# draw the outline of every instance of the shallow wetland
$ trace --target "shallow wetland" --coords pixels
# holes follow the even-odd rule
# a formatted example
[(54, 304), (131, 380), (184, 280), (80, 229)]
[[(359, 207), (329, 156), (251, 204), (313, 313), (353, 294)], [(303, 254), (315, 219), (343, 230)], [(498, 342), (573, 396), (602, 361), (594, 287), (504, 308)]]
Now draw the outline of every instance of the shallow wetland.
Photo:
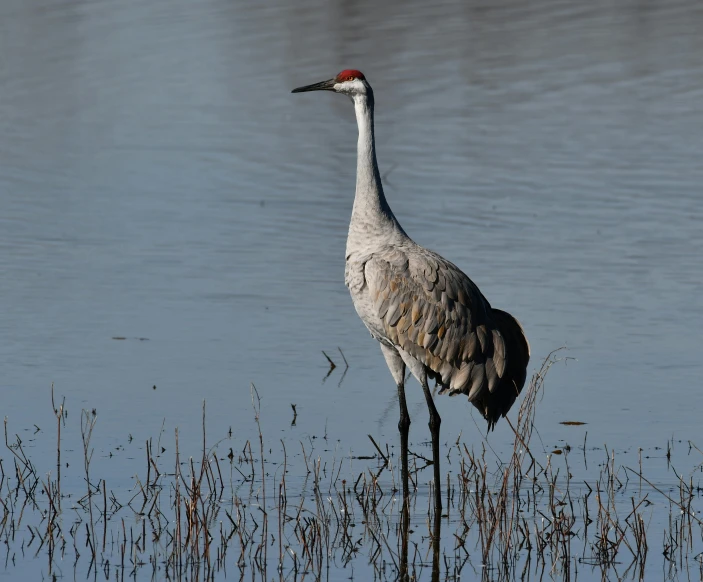
[[(401, 570), (417, 580), (702, 580), (701, 528), (703, 263), (703, 4), (692, 0), (437, 2), (186, 0), (2, 0), (0, 8), (0, 388), (0, 580), (396, 580)], [(356, 126), (350, 106), (339, 96), (315, 94), (296, 100), (291, 88), (331, 76), (344, 68), (360, 68), (375, 89), (378, 162), (388, 201), (409, 235), (464, 269), (495, 307), (508, 310), (522, 322), (533, 350), (528, 375), (538, 379), (490, 434), (466, 398), (439, 397), (444, 508), (440, 516), (430, 507), (432, 473), (426, 402), (415, 380), (408, 383), (412, 485), (409, 523), (399, 518), (397, 391), (377, 346), (359, 321), (344, 285), (345, 242), (354, 193)]]
[[(513, 450), (502, 457), (485, 442), (468, 444), (461, 438), (447, 446), (444, 512), (434, 513), (431, 472), (425, 442), (412, 445), (410, 520), (401, 519), (400, 474), (390, 443), (376, 442), (371, 435), (363, 453), (352, 454), (326, 434), (292, 443), (268, 438), (260, 429), (261, 401), (257, 387), (251, 386), (251, 410), (259, 435), (251, 438), (208, 425), (206, 402), (202, 407), (202, 438), (199, 455), (186, 454), (177, 429), (170, 435), (164, 430), (141, 445), (130, 440), (122, 446), (133, 449), (131, 487), (115, 490), (95, 466), (92, 439), (100, 424), (95, 409), (69, 415), (66, 400), (50, 396), (56, 423), (52, 428), (35, 426), (32, 438), (22, 439), (5, 419), (5, 449), (0, 466), (0, 539), (5, 547), (5, 572), (21, 571), (52, 579), (215, 580), (227, 577), (242, 580), (399, 580), (440, 580), (479, 579), (487, 580), (698, 579), (703, 575), (703, 525), (701, 521), (703, 453), (693, 442), (668, 441), (653, 450), (617, 450), (589, 443), (586, 423), (564, 420), (574, 436), (552, 446), (541, 441), (534, 420), (552, 366), (562, 363), (565, 351), (559, 349), (546, 359), (525, 390), (515, 420)], [(37, 467), (31, 451), (51, 446), (54, 437), (56, 465)], [(81, 450), (64, 451), (65, 442), (79, 430)], [(98, 452), (108, 465), (113, 453)], [(210, 443), (207, 436), (219, 432), (221, 437)]]

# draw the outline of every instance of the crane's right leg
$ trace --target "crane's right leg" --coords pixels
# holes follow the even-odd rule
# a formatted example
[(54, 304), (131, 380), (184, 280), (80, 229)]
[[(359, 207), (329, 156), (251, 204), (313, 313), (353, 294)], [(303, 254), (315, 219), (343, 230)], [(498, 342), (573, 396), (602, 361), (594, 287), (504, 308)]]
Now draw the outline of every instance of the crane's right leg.
[(398, 425), (401, 443), (401, 464), (404, 508), (409, 508), (408, 444), (409, 427), (411, 423), (407, 407), (404, 385), (406, 365), (397, 350), (395, 348), (381, 344), (381, 349), (392, 375), (397, 385), (400, 410), (400, 417)]

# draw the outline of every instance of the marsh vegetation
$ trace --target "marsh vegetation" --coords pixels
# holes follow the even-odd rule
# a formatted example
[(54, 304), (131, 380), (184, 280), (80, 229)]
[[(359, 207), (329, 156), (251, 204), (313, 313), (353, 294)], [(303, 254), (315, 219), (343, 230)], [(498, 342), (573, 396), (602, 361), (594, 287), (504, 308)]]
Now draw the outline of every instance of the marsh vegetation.
[[(535, 438), (535, 413), (543, 393), (548, 370), (563, 355), (557, 351), (547, 358), (524, 391), (514, 422), (514, 446), (511, 455), (500, 459), (487, 442), (469, 443), (460, 438), (444, 447), (443, 512), (435, 512), (431, 464), (423, 443), (411, 445), (411, 498), (404, 516), (397, 458), (390, 444), (369, 440), (367, 455), (354, 455), (325, 437), (289, 442), (262, 434), (244, 435), (230, 428), (214, 443), (205, 437), (216, 430), (208, 425), (206, 402), (197, 417), (203, 428), (201, 443), (180, 443), (178, 428), (171, 434), (161, 433), (144, 443), (129, 488), (116, 488), (93, 467), (92, 437), (100, 428), (99, 415), (91, 409), (69, 416), (67, 402), (51, 397), (56, 423), (28, 448), (7, 417), (4, 423), (5, 447), (0, 464), (0, 539), (4, 547), (4, 569), (8, 574), (33, 572), (53, 579), (64, 578), (157, 580), (278, 579), (458, 580), (629, 579), (700, 579), (703, 575), (703, 525), (695, 508), (701, 503), (703, 454), (694, 444), (671, 441), (656, 451), (630, 450), (616, 451), (602, 445), (590, 446), (585, 424), (565, 420), (565, 429), (583, 430), (583, 442), (567, 442), (553, 448)], [(71, 452), (83, 462), (65, 464), (65, 432), (80, 430), (81, 450)], [(55, 465), (38, 467), (29, 452), (41, 449), (55, 453)], [(261, 411), (258, 390), (251, 386), (252, 413), (258, 427)], [(659, 477), (651, 480), (648, 468)]]

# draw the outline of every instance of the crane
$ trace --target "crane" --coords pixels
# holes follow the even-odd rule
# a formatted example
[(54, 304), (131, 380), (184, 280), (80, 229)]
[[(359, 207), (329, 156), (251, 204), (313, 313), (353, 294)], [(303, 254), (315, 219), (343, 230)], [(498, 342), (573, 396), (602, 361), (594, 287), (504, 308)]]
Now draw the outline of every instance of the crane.
[(406, 367), (421, 384), (429, 411), (429, 427), (431, 431), (436, 508), (441, 511), (441, 493), (439, 441), (441, 419), (427, 381), (434, 380), (441, 388), (439, 393), (465, 394), (487, 421), (489, 430), (508, 412), (524, 385), (530, 353), (529, 345), (519, 322), (509, 313), (493, 308), (470, 278), (457, 267), (439, 255), (415, 243), (402, 228), (385, 198), (376, 157), (374, 134), (374, 93), (364, 75), (358, 70), (346, 69), (332, 79), (294, 89), (293, 93), (316, 91), (331, 91), (349, 96), (354, 105), (358, 129), (356, 189), (346, 248), (345, 282), (357, 313), (380, 347), (397, 387), (400, 410), (401, 469), (404, 501), (408, 502), (408, 435), (410, 422), (405, 393)]

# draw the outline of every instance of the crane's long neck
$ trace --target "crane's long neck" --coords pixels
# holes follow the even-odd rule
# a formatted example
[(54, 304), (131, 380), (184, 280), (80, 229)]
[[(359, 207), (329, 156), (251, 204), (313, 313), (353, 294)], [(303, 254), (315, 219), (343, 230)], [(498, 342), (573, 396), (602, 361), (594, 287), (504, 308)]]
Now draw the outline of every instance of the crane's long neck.
[(358, 130), (357, 167), (356, 190), (347, 244), (347, 256), (352, 252), (358, 252), (361, 248), (389, 242), (395, 236), (405, 234), (396, 219), (385, 198), (376, 159), (374, 133), (374, 98), (370, 87), (366, 96), (354, 96), (354, 101)]

